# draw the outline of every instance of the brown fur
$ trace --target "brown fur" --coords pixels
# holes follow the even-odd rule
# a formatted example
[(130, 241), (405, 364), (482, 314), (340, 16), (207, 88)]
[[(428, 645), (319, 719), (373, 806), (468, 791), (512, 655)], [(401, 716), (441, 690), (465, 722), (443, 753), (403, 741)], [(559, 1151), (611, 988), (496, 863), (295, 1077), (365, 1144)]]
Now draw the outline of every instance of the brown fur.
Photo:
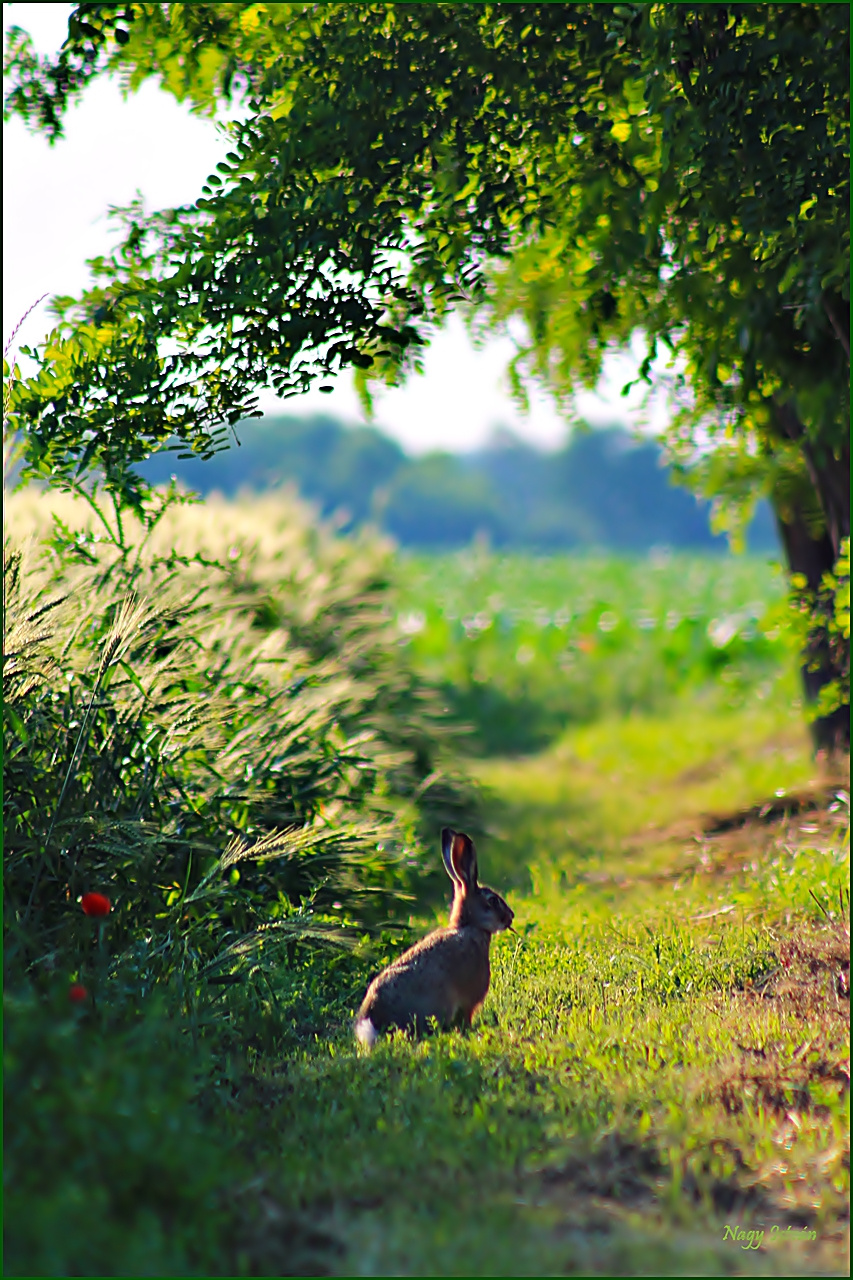
[(460, 1024), (468, 1026), (485, 999), (490, 983), (489, 949), (492, 934), (510, 926), (514, 915), (503, 899), (493, 891), (477, 883), (476, 853), (472, 842), (465, 834), (442, 830), (442, 846), (446, 868), (454, 883), (454, 896), (448, 928), (439, 928), (407, 951), (371, 982), (355, 1022), (358, 1036), (368, 1042), (373, 1038), (358, 1031), (369, 1023), (376, 1034), (394, 1027), (415, 1031), (426, 1030), (433, 1018), (442, 1030)]

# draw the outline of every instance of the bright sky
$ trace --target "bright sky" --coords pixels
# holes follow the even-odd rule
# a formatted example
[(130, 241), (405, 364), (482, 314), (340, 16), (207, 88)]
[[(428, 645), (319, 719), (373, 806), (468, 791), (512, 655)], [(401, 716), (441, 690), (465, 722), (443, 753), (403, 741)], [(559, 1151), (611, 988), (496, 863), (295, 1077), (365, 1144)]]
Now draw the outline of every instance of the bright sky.
[[(140, 190), (149, 209), (191, 202), (228, 148), (213, 122), (195, 117), (168, 94), (149, 83), (125, 102), (115, 82), (98, 79), (67, 114), (65, 138), (50, 147), (42, 137), (30, 134), (17, 118), (4, 125), (4, 226), (3, 337), (4, 347), (20, 318), (40, 295), (75, 294), (88, 283), (87, 259), (105, 251), (112, 242), (105, 214), (109, 206), (129, 203)], [(501, 425), (544, 447), (557, 447), (565, 437), (566, 427), (543, 392), (532, 393), (530, 414), (523, 415), (511, 400), (504, 371), (515, 350), (510, 338), (496, 338), (475, 350), (459, 319), (453, 318), (426, 350), (424, 375), (412, 375), (404, 387), (378, 390), (374, 397), (375, 423), (413, 453), (439, 448), (461, 452), (481, 445)], [(641, 427), (640, 391), (623, 400), (618, 393), (637, 368), (631, 357), (614, 357), (597, 391), (578, 396), (578, 412), (594, 426), (615, 423)], [(4, 3), (4, 28), (15, 23), (29, 32), (39, 53), (55, 54), (65, 36), (69, 5), (49, 3)], [(260, 398), (265, 412), (281, 409), (287, 413), (328, 412), (350, 423), (365, 420), (349, 372), (339, 375), (331, 395), (314, 391), (282, 403), (270, 391)], [(31, 345), (41, 340), (51, 325), (46, 300), (25, 320), (14, 343)], [(648, 428), (661, 428), (667, 417), (662, 404), (647, 412)]]

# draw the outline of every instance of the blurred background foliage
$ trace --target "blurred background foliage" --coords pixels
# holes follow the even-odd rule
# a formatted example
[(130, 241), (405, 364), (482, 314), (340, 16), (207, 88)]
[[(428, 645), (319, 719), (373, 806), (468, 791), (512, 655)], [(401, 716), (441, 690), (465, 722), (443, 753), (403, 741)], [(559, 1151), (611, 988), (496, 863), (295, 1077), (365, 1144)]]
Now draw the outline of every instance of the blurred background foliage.
[(409, 638), (411, 660), (417, 669), (440, 683), (455, 716), (472, 727), (465, 748), (486, 755), (510, 755), (541, 749), (572, 727), (629, 717), (668, 714), (693, 696), (710, 712), (709, 697), (722, 708), (736, 709), (754, 699), (774, 701), (780, 680), (787, 687), (799, 639), (790, 625), (784, 577), (777, 567), (756, 557), (726, 558), (657, 550), (645, 561), (613, 554), (535, 559), (517, 554), (491, 554), (476, 546), (450, 557), (411, 556), (401, 563), (400, 628)]
[[(723, 550), (726, 537), (711, 528), (711, 506), (677, 484), (661, 445), (652, 439), (641, 439), (619, 428), (574, 431), (563, 449), (546, 454), (506, 431), (496, 430), (488, 447), (465, 454), (433, 453), (413, 458), (373, 426), (348, 426), (329, 416), (268, 417), (238, 424), (239, 446), (205, 461), (162, 452), (142, 463), (139, 471), (150, 483), (167, 483), (171, 475), (203, 494), (215, 491), (234, 497), (244, 488), (259, 491), (289, 483), (345, 531), (372, 522), (403, 546), (439, 550), (465, 546), (478, 536), (493, 546), (544, 552), (573, 548), (643, 553), (657, 545)], [(776, 550), (778, 541), (769, 503), (761, 503), (748, 527), (747, 544), (755, 552)]]

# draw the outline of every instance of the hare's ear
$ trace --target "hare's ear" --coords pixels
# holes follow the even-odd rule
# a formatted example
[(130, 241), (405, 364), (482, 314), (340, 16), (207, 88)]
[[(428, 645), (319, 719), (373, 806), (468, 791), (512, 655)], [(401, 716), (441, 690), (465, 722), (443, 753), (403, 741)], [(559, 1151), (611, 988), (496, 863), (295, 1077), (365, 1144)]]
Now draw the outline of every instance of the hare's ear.
[(455, 883), (459, 882), (459, 877), (454, 867), (452, 853), (454, 842), (458, 837), (456, 833), (449, 828), (443, 828), (441, 832), (441, 847), (443, 860), (448, 874)]
[(446, 865), (454, 881), (470, 890), (476, 889), (477, 883), (477, 866), (476, 855), (473, 843), (469, 837), (463, 833), (449, 832), (450, 839), (448, 852), (444, 853), (445, 844), (443, 840), (443, 851)]

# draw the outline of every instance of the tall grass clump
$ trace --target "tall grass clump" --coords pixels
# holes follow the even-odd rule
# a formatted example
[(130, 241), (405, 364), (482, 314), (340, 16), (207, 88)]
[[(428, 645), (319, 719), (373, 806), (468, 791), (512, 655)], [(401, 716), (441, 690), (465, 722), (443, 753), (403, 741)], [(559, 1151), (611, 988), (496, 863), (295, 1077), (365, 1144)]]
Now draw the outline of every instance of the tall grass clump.
[[(241, 508), (189, 506), (166, 499), (144, 526), (125, 514), (119, 522), (78, 496), (22, 493), (8, 504), (5, 579), (5, 898), (8, 968), (36, 976), (64, 969), (68, 978), (106, 988), (119, 973), (141, 993), (177, 973), (193, 988), (230, 983), (281, 962), (296, 941), (341, 939), (344, 928), (400, 922), (419, 860), (419, 828), (431, 822), (430, 805), (465, 798), (441, 769), (440, 707), (401, 664), (387, 605), (387, 550), (373, 542), (347, 543), (315, 528), (300, 507), (277, 500)], [(81, 941), (81, 896), (91, 891), (110, 898), (107, 957), (99, 959)]]

